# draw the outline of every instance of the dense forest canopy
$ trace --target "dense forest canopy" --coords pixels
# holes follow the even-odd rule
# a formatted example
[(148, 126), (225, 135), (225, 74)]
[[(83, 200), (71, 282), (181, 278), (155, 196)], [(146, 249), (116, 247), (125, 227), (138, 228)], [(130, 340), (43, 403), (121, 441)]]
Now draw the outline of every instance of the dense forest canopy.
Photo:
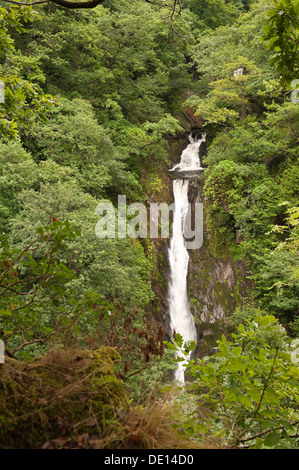
[(298, 366), (290, 358), (292, 341), (299, 335), (298, 204), (299, 172), (298, 159), (299, 109), (296, 88), (299, 82), (299, 3), (295, 0), (170, 0), (166, 2), (143, 0), (93, 0), (80, 2), (61, 0), (23, 2), (0, 0), (0, 78), (4, 92), (0, 105), (0, 218), (1, 229), (0, 336), (8, 353), (20, 361), (43, 355), (50, 349), (112, 347), (123, 357), (117, 369), (131, 398), (136, 399), (145, 386), (155, 388), (155, 381), (169, 382), (170, 373), (176, 366), (172, 359), (172, 350), (165, 349), (163, 326), (160, 322), (153, 285), (161, 282), (159, 253), (148, 239), (99, 239), (94, 234), (98, 219), (95, 210), (99, 202), (110, 202), (116, 207), (118, 194), (126, 194), (128, 202), (146, 202), (148, 195), (163, 191), (163, 182), (158, 174), (170, 165), (169, 154), (170, 142), (185, 131), (180, 118), (182, 111), (190, 108), (207, 134), (208, 153), (203, 157), (205, 210), (216, 240), (214, 257), (227, 253), (234, 259), (245, 259), (254, 285), (250, 297), (241, 303), (228, 321), (229, 337), (223, 336), (213, 362), (190, 363), (194, 395), (214, 411), (205, 423), (185, 415), (179, 425), (196, 441), (202, 433), (220, 439), (224, 446), (294, 447), (298, 439)]

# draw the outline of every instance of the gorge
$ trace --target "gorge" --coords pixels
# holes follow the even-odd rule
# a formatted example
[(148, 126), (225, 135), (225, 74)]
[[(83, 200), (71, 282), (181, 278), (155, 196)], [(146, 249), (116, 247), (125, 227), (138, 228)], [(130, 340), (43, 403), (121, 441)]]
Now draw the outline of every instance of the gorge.
[(119, 0), (73, 1), (63, 0), (23, 2), (0, 1), (0, 448), (161, 449), (226, 448), (298, 448), (298, 416), (299, 378), (297, 340), (299, 333), (299, 248), (298, 164), (299, 108), (297, 99), (299, 13), (297, 0)]

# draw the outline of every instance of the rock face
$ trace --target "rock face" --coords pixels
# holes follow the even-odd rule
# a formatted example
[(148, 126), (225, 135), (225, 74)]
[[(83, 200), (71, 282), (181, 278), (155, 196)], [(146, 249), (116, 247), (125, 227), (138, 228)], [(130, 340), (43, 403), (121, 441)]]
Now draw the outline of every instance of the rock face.
[(227, 332), (226, 321), (227, 317), (235, 311), (236, 307), (241, 306), (251, 289), (252, 285), (250, 280), (246, 278), (247, 274), (247, 266), (244, 260), (239, 260), (235, 261), (224, 253), (222, 257), (216, 257), (211, 253), (209, 243), (209, 233), (205, 230), (203, 244), (201, 248), (197, 250), (189, 250), (190, 257), (188, 279), (189, 293), (192, 313), (196, 320), (199, 342), (198, 340), (197, 353), (200, 357), (212, 353), (212, 347), (216, 346), (216, 342), (222, 334)]
[(189, 201), (193, 203), (198, 202), (203, 203), (204, 222), (203, 231), (203, 245), (198, 249), (189, 250), (189, 256), (188, 287), (192, 314), (195, 318), (197, 326), (198, 340), (196, 355), (202, 357), (212, 353), (212, 348), (216, 346), (216, 342), (223, 333), (227, 333), (226, 319), (237, 307), (242, 305), (253, 286), (252, 282), (248, 279), (247, 265), (244, 259), (233, 260), (228, 248), (226, 241), (213, 225), (213, 218), (209, 212), (209, 201), (204, 195), (204, 175), (191, 182), (189, 194)]

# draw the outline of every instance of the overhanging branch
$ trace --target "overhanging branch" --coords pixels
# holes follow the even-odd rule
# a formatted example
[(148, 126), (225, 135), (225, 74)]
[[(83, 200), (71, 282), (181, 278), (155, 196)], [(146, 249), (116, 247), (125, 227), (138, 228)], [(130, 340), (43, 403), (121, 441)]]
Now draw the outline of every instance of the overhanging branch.
[(18, 5), (30, 6), (38, 4), (44, 4), (49, 3), (51, 2), (63, 7), (70, 9), (90, 9), (94, 8), (105, 1), (106, 0), (90, 0), (79, 2), (66, 0), (37, 0), (30, 2), (23, 2), (15, 0), (3, 0), (7, 3), (10, 3)]
[[(104, 3), (105, 0), (89, 0), (83, 1), (61, 0), (34, 0), (31, 2), (26, 2), (15, 0), (3, 0), (7, 3), (10, 3), (18, 5), (29, 6), (40, 4), (45, 4), (51, 2), (60, 6), (70, 9), (90, 9), (94, 8), (100, 4)], [(148, 3), (162, 7), (171, 8), (172, 12), (170, 16), (172, 21), (174, 13), (179, 14), (182, 8), (182, 4), (183, 0), (174, 0), (168, 4), (165, 0), (160, 1), (150, 0), (144, 0)]]

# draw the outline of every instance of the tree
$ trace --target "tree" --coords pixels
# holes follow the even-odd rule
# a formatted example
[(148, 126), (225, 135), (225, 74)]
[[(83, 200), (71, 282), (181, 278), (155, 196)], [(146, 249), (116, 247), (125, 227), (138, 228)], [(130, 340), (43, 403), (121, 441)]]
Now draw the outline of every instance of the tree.
[[(299, 207), (290, 207), (290, 203), (286, 202), (281, 204), (287, 206), (286, 212), (286, 216), (284, 225), (275, 225), (271, 227), (271, 232), (284, 235), (284, 240), (277, 242), (276, 251), (285, 250), (293, 254), (298, 264), (299, 261)], [(298, 272), (294, 272), (294, 276), (299, 280), (299, 276)]]
[(31, 2), (25, 2), (14, 0), (3, 0), (4, 2), (18, 5), (27, 6), (31, 6), (41, 4), (48, 4), (53, 3), (66, 8), (71, 9), (90, 9), (94, 8), (105, 1), (106, 0), (89, 0), (80, 2), (65, 0), (34, 0)]
[(139, 192), (139, 184), (134, 175), (127, 170), (126, 160), (129, 158), (126, 152), (120, 152), (113, 143), (107, 130), (98, 124), (91, 104), (85, 100), (79, 99), (69, 100), (65, 98), (60, 98), (60, 106), (48, 114), (48, 121), (43, 124), (33, 124), (23, 138), (24, 145), (31, 151), (36, 161), (52, 160), (56, 162), (63, 167), (67, 166), (73, 169), (73, 173), (83, 190), (97, 198), (107, 196), (117, 189), (128, 195)]
[[(77, 276), (63, 263), (58, 261), (56, 257), (57, 251), (69, 241), (79, 235), (79, 231), (66, 222), (60, 222), (53, 218), (47, 226), (37, 228), (37, 235), (32, 242), (21, 249), (12, 248), (4, 237), (1, 241), (0, 260), (1, 275), (0, 280), (0, 327), (2, 340), (9, 345), (14, 354), (19, 351), (33, 344), (47, 344), (52, 337), (62, 335), (74, 325), (84, 313), (88, 303), (87, 298), (78, 298), (75, 293), (66, 288), (67, 282)], [(47, 304), (47, 296), (51, 297), (51, 301), (56, 307), (55, 312), (50, 313), (46, 308)], [(36, 258), (35, 251), (40, 244), (43, 254)]]
[(251, 81), (255, 79), (260, 73), (258, 67), (250, 60), (246, 57), (241, 56), (235, 61), (229, 62), (218, 70), (218, 79), (211, 82), (210, 86), (212, 90), (205, 99), (201, 99), (194, 95), (185, 102), (193, 107), (197, 106), (195, 114), (209, 124), (232, 124), (240, 116), (244, 121), (246, 108), (250, 94), (250, 89)]
[(199, 2), (196, 0), (186, 0), (183, 4), (184, 8), (188, 8), (194, 15), (194, 26), (198, 28), (200, 32), (201, 30), (205, 31), (211, 29), (215, 29), (220, 26), (233, 23), (241, 12), (238, 5), (235, 4), (235, 2), (226, 2), (223, 0), (203, 0)]
[(4, 102), (0, 104), (0, 134), (2, 140), (12, 140), (17, 138), (20, 129), (27, 128), (35, 121), (42, 121), (46, 119), (47, 112), (55, 105), (56, 101), (51, 95), (43, 93), (41, 89), (37, 83), (32, 83), (30, 79), (30, 74), (27, 70), (32, 70), (35, 80), (42, 82), (44, 78), (39, 68), (36, 60), (27, 60), (19, 54), (9, 33), (9, 27), (20, 33), (24, 33), (25, 29), (23, 23), (31, 22), (38, 17), (37, 13), (31, 8), (25, 9), (21, 7), (17, 7), (9, 10), (0, 7), (0, 22), (1, 26), (0, 41), (0, 78), (5, 87), (4, 96)]
[[(95, 0), (79, 1), (79, 2), (68, 0), (34, 0), (31, 2), (24, 2), (16, 0), (3, 0), (3, 2), (17, 4), (15, 5), (31, 6), (39, 4), (48, 4), (53, 3), (68, 9), (92, 9), (99, 5), (103, 3), (108, 0)], [(145, 0), (145, 2), (162, 7), (166, 7), (171, 10), (170, 17), (172, 22), (175, 14), (181, 12), (183, 0), (169, 0), (169, 3), (164, 2), (157, 0)]]
[(268, 12), (268, 16), (264, 30), (264, 34), (263, 39), (266, 41), (267, 47), (272, 53), (271, 65), (275, 66), (276, 71), (281, 75), (281, 84), (289, 89), (293, 80), (298, 78), (299, 68), (299, 56), (298, 52), (299, 42), (299, 8), (298, 1), (294, 0), (279, 0), (272, 3), (272, 7)]

